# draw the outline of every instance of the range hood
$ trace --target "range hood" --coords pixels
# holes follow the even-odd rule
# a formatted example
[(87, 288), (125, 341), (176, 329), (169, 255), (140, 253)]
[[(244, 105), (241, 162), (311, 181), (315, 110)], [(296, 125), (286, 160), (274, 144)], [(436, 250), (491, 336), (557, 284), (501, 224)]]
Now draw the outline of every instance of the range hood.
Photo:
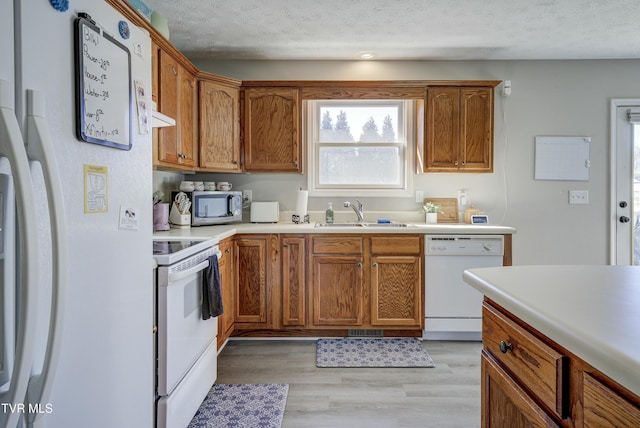
[(152, 101), (152, 127), (155, 128), (173, 126), (176, 124), (175, 119), (172, 118), (162, 113), (157, 111), (156, 103)]

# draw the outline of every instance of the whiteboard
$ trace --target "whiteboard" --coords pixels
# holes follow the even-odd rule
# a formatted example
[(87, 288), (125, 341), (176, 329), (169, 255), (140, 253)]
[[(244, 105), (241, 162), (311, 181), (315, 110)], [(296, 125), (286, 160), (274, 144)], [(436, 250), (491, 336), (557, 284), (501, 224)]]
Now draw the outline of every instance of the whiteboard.
[(87, 14), (81, 14), (75, 23), (76, 92), (76, 108), (77, 112), (76, 129), (77, 137), (84, 141), (126, 150), (131, 149), (131, 139), (132, 127), (131, 118), (132, 106), (131, 83), (131, 57), (128, 48), (103, 31)]
[(590, 137), (581, 137), (535, 136), (535, 180), (564, 180), (585, 181), (589, 181), (590, 157)]

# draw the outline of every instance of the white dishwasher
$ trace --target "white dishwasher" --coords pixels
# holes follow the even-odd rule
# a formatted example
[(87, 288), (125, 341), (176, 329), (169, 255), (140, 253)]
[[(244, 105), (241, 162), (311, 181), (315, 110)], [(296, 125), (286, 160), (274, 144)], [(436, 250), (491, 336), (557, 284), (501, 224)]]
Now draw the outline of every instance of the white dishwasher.
[(503, 235), (425, 235), (425, 327), (422, 338), (429, 340), (481, 340), (482, 327), (481, 322), (482, 294), (463, 281), (462, 276), (464, 270), (472, 268), (503, 266)]

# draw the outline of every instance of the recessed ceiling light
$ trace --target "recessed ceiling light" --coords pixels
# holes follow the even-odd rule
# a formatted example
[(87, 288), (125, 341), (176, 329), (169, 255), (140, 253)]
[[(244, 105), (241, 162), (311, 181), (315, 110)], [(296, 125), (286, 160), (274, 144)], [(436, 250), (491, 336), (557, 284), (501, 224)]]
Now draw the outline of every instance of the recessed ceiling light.
[(364, 51), (366, 52), (361, 52), (358, 54), (360, 59), (362, 59), (366, 60), (375, 58), (375, 53), (370, 51)]

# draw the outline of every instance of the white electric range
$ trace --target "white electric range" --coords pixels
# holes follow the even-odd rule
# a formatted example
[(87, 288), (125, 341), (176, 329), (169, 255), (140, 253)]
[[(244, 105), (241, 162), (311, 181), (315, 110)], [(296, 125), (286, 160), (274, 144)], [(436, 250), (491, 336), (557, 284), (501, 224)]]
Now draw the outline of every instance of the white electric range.
[(209, 265), (211, 255), (223, 256), (218, 247), (218, 239), (202, 240), (168, 240), (164, 238), (153, 239), (153, 255), (158, 265), (156, 283), (157, 368), (156, 385), (156, 428), (183, 428), (187, 426), (217, 378), (217, 317), (202, 320), (203, 272)]

